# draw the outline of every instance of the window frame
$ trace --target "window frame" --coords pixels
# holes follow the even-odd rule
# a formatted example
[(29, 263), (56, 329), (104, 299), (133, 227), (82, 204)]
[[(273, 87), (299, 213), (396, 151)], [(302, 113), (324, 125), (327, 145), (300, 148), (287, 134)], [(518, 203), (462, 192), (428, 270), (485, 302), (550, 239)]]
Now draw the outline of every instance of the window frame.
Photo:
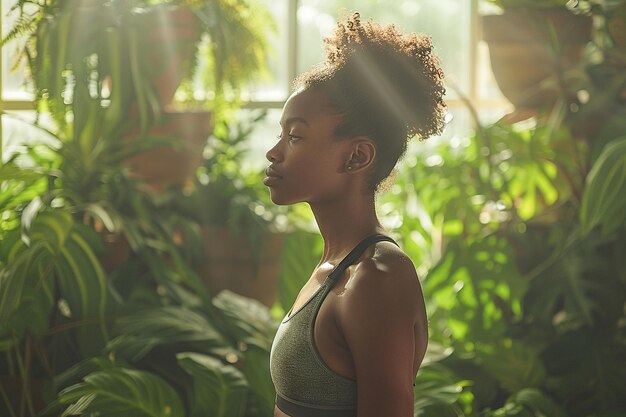
[[(479, 7), (480, 0), (470, 0), (469, 45), (469, 61), (468, 65), (469, 77), (469, 86), (464, 98), (456, 98), (446, 99), (446, 103), (451, 108), (466, 106), (465, 99), (477, 109), (494, 108), (503, 108), (510, 104), (504, 99), (486, 99), (480, 97), (478, 85), (479, 79), (478, 69), (479, 57), (479, 44), (481, 40), (481, 25)], [(289, 92), (291, 88), (291, 81), (297, 76), (298, 58), (298, 10), (300, 6), (300, 0), (283, 0), (287, 2), (287, 77), (285, 91)], [(35, 110), (34, 101), (30, 100), (3, 99), (3, 80), (0, 75), (0, 112), (11, 111), (22, 111)], [(285, 100), (270, 101), (251, 100), (242, 105), (242, 109), (282, 109)], [(2, 158), (3, 146), (2, 127), (2, 120), (0, 116), (0, 162)], [(0, 3), (0, 14), (4, 13), (1, 1)], [(0, 18), (0, 34), (2, 30), (2, 22)]]

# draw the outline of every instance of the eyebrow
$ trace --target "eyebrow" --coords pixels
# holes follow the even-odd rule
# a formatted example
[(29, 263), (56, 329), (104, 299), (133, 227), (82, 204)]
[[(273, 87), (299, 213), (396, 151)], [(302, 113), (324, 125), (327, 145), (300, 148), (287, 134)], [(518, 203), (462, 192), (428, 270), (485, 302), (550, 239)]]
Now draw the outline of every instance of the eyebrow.
[[(307, 126), (309, 126), (309, 124), (306, 119), (305, 119), (302, 117), (290, 117), (292, 118), (288, 118), (285, 122), (285, 125), (289, 126), (290, 125), (296, 122), (298, 122), (302, 123)], [(281, 121), (279, 121), (279, 123), (282, 127), (283, 126), (283, 122)]]

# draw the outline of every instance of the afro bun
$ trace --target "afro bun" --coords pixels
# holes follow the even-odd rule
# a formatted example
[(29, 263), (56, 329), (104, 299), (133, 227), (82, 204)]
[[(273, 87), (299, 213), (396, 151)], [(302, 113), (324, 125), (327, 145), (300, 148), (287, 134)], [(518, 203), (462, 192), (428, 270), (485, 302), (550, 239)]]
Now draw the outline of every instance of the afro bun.
[(383, 25), (370, 21), (362, 24), (359, 13), (354, 13), (343, 22), (339, 22), (332, 36), (325, 38), (326, 58), (323, 63), (302, 74), (295, 80), (294, 88), (323, 88), (331, 102), (344, 116), (344, 122), (338, 126), (335, 133), (340, 136), (367, 136), (375, 142), (377, 150), (376, 166), (371, 178), (371, 185), (375, 190), (382, 180), (387, 177), (406, 149), (408, 139), (415, 136), (422, 140), (441, 133), (444, 125), (445, 105), (444, 100), (443, 75), (438, 58), (434, 55), (431, 37), (413, 33), (403, 36), (394, 25)]

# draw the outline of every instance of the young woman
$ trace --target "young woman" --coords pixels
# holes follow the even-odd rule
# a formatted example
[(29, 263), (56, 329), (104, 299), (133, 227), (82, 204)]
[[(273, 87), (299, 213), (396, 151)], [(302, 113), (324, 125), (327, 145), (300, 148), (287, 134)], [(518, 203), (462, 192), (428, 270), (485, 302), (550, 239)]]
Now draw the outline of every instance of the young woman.
[(324, 241), (323, 256), (278, 329), (272, 348), (270, 366), (273, 381), (277, 391), (275, 417), (413, 417), (413, 383), (427, 346), (427, 322), (421, 289), (412, 261), (385, 232), (375, 213), (375, 194), (406, 148), (408, 138), (415, 136), (424, 139), (442, 130), (444, 113), (442, 73), (428, 37), (412, 34), (403, 37), (394, 26), (382, 26), (373, 22), (361, 23), (359, 15), (355, 14), (339, 24), (333, 36), (325, 40), (327, 47), (327, 61), (297, 78), (293, 93), (284, 105), (278, 142), (266, 154), (270, 162), (264, 182), (269, 188), (272, 201), (280, 205), (307, 202), (311, 207)]

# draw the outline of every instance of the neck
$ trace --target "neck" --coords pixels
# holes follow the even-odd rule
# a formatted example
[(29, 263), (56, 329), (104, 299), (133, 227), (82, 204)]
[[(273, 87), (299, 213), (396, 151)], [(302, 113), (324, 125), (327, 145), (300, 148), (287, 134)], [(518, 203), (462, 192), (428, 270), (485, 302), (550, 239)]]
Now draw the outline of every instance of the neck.
[(372, 234), (385, 232), (376, 215), (374, 194), (369, 195), (363, 195), (356, 198), (348, 198), (321, 203), (311, 203), (310, 205), (324, 241), (324, 254), (319, 264), (330, 261), (339, 261), (364, 238)]

